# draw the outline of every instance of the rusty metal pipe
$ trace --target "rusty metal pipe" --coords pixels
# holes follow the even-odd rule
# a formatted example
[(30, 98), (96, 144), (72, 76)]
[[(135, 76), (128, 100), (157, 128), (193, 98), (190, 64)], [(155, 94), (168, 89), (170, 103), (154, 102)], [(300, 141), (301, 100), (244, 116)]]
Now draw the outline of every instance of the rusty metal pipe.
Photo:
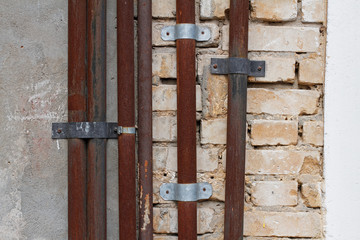
[[(86, 121), (86, 32), (86, 2), (81, 0), (68, 0), (69, 23), (68, 32), (68, 122), (81, 122)], [(86, 212), (86, 144), (84, 140), (78, 139), (69, 139), (68, 142), (68, 240), (85, 240), (87, 231)]]
[[(135, 107), (134, 62), (134, 0), (117, 0), (117, 52), (118, 90), (118, 125), (124, 127), (135, 127)], [(132, 240), (136, 240), (136, 191), (135, 134), (121, 134), (118, 138), (119, 164), (119, 232), (120, 239)]]
[(153, 240), (153, 200), (152, 147), (152, 0), (138, 0), (138, 128), (138, 154), (139, 176), (139, 240)]
[[(177, 52), (177, 127), (178, 161), (178, 183), (183, 184), (196, 183), (196, 95), (196, 84), (195, 61), (195, 40), (189, 39), (176, 40)], [(178, 202), (178, 236), (179, 240), (195, 240), (197, 237), (197, 202)], [(195, 24), (195, 0), (176, 0), (177, 18), (177, 24), (186, 23)]]
[[(106, 0), (87, 0), (87, 12), (88, 16), (87, 23), (87, 55), (88, 59), (87, 70), (87, 91), (88, 95), (87, 108), (87, 121), (92, 122), (106, 122)], [(87, 156), (87, 228), (88, 240), (106, 240), (106, 139), (91, 139), (88, 141)]]
[[(224, 229), (225, 240), (235, 240), (243, 239), (244, 196), (245, 186), (245, 166), (246, 134), (247, 130), (246, 117), (247, 95), (247, 82), (248, 76), (240, 74), (229, 74), (228, 99), (227, 137), (226, 181), (225, 204), (225, 231)], [(248, 28), (249, 0), (231, 0), (230, 5), (230, 27), (229, 50), (229, 57), (233, 57), (248, 58)]]

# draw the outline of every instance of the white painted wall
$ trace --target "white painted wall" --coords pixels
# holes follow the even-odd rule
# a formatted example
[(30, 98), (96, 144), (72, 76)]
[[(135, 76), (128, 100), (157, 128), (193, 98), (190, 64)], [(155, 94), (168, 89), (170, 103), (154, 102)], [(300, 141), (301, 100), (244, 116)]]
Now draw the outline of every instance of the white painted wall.
[(328, 0), (328, 35), (326, 81), (325, 90), (325, 169), (326, 192), (325, 205), (327, 211), (326, 218), (326, 240), (360, 240), (360, 151), (360, 107), (360, 0)]

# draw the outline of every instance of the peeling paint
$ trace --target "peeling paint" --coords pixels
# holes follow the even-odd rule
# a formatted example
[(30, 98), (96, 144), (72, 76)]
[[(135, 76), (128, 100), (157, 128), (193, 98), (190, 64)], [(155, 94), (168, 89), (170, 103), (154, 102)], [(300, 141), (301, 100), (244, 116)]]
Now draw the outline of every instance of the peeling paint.
[(150, 219), (149, 215), (150, 217), (150, 199), (149, 194), (146, 194), (145, 199), (145, 206), (141, 206), (145, 208), (144, 215), (144, 222), (141, 228), (143, 230), (145, 230), (150, 223), (151, 223)]

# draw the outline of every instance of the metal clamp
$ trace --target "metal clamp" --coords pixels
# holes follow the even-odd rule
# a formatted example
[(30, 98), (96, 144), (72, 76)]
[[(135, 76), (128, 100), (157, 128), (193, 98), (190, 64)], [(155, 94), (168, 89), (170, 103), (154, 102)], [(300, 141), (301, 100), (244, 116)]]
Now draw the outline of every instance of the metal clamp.
[(116, 130), (116, 131), (118, 135), (125, 134), (136, 134), (136, 127), (126, 127), (118, 126)]
[(264, 77), (265, 75), (265, 61), (250, 61), (249, 59), (243, 58), (212, 58), (211, 61), (211, 73), (214, 74), (222, 75), (233, 74), (242, 74), (254, 77)]
[(178, 25), (164, 27), (161, 32), (161, 38), (165, 41), (174, 41), (178, 39), (194, 39), (197, 41), (206, 41), (210, 40), (211, 36), (211, 32), (209, 28), (207, 27), (200, 26), (193, 24), (176, 24)]
[(212, 195), (212, 188), (211, 184), (207, 183), (182, 184), (172, 183), (166, 183), (168, 184), (163, 184), (160, 188), (160, 195), (164, 200), (169, 201), (181, 201), (185, 202), (202, 200), (209, 199)]
[(75, 138), (84, 139), (95, 139), (93, 138), (102, 139), (115, 139), (118, 137), (117, 132), (118, 127), (118, 123), (110, 122), (73, 122), (69, 123), (52, 123), (52, 139), (71, 139)]

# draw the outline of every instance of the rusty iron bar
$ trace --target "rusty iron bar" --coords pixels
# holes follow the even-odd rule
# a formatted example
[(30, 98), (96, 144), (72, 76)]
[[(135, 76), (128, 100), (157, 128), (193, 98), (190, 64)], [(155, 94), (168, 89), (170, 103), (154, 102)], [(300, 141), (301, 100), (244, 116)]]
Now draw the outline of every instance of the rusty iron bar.
[[(86, 1), (78, 0), (68, 0), (69, 23), (68, 32), (68, 118), (68, 122), (79, 122), (86, 121), (86, 44)], [(86, 210), (86, 144), (85, 140), (79, 139), (69, 139), (68, 142), (68, 240), (85, 240), (87, 231)]]
[(139, 176), (139, 240), (153, 240), (153, 200), (152, 147), (152, 0), (138, 0), (138, 128), (138, 154)]
[[(241, 74), (229, 74), (228, 99), (227, 137), (226, 181), (225, 208), (225, 228), (224, 230), (225, 240), (243, 240), (244, 197), (245, 171), (246, 132), (247, 132), (246, 116), (247, 96), (247, 82), (248, 76)], [(233, 57), (248, 58), (248, 28), (249, 0), (231, 0), (230, 5), (230, 26), (229, 49), (229, 57)]]
[[(87, 90), (88, 97), (87, 102), (87, 120), (90, 122), (106, 122), (106, 0), (88, 0), (87, 3)], [(106, 139), (91, 139), (88, 141), (87, 156), (87, 236), (89, 240), (106, 240)]]
[[(134, 67), (134, 0), (117, 0), (117, 50), (118, 92), (118, 125), (124, 127), (135, 127), (135, 98)], [(136, 240), (136, 227), (137, 223), (136, 218), (136, 179), (135, 146), (135, 134), (121, 134), (118, 139), (119, 163), (119, 239)]]
[[(178, 183), (183, 184), (196, 183), (196, 95), (195, 53), (195, 40), (191, 39), (181, 39), (176, 41), (177, 51), (177, 122), (178, 166)], [(179, 240), (193, 240), (197, 239), (197, 202), (178, 202), (178, 236)], [(176, 8), (177, 24), (186, 23), (195, 24), (195, 0), (176, 0)]]

